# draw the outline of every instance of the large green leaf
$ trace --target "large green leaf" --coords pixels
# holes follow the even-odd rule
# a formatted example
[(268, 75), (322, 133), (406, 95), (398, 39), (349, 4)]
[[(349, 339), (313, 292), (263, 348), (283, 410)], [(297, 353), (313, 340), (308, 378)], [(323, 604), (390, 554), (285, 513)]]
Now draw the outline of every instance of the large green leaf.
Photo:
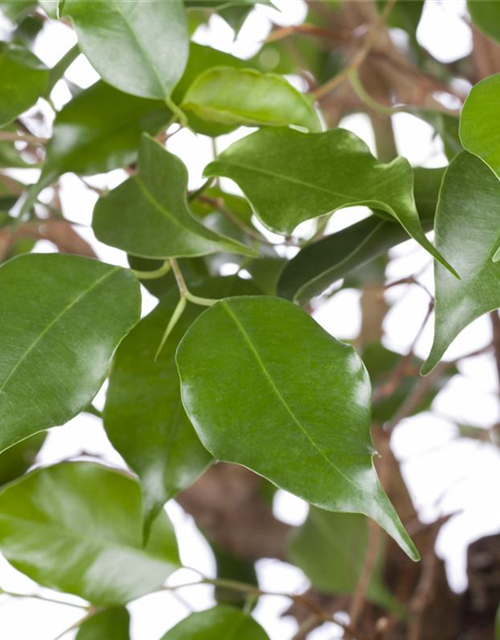
[[(292, 532), (288, 547), (288, 557), (294, 565), (302, 569), (316, 589), (332, 594), (350, 594), (354, 592), (361, 576), (368, 545), (369, 532), (367, 519), (360, 514), (332, 513), (311, 506), (307, 520), (303, 525)], [(394, 606), (394, 599), (384, 583), (382, 575), (383, 565), (383, 549), (380, 543), (378, 561), (372, 574), (366, 597), (374, 603), (387, 607)]]
[(179, 345), (177, 356), (184, 406), (203, 444), (217, 459), (244, 465), (281, 487), (320, 507), (334, 511), (364, 513), (378, 522), (414, 560), (418, 554), (387, 497), (380, 486), (372, 462), (374, 451), (369, 432), (371, 407), (369, 378), (362, 362), (353, 349), (330, 336), (308, 315), (290, 302), (278, 298), (258, 296), (227, 299), (210, 308), (191, 326)]
[(169, 631), (163, 636), (162, 640), (269, 640), (268, 636), (264, 630), (253, 618), (239, 610), (227, 605), (220, 605), (208, 610), (192, 614)]
[(130, 615), (125, 607), (117, 607), (115, 608), (107, 609), (98, 612), (88, 619), (81, 625), (77, 634), (75, 640), (130, 640), (130, 635), (129, 631), (130, 623)]
[[(278, 294), (284, 297), (293, 300), (302, 305), (307, 304), (311, 298), (320, 294), (336, 281), (349, 275), (386, 253), (388, 250), (407, 239), (407, 234), (401, 226), (391, 221), (384, 221), (374, 215), (303, 248), (292, 260), (287, 263), (280, 276), (278, 284)], [(433, 227), (435, 210), (444, 169), (431, 169), (417, 168), (414, 173), (415, 177), (414, 191), (416, 203), (423, 229), (429, 232)]]
[(482, 159), (500, 177), (500, 124), (499, 120), (500, 84), (500, 74), (496, 74), (481, 81), (472, 88), (465, 102), (460, 119), (460, 136), (464, 149)]
[(237, 242), (219, 235), (206, 228), (191, 215), (187, 202), (188, 173), (182, 161), (148, 136), (144, 135), (140, 147), (138, 173), (97, 202), (94, 212), (93, 227), (98, 239), (105, 243), (123, 250), (130, 254), (148, 258), (189, 257), (201, 256), (220, 251), (224, 251), (254, 256), (255, 252)]
[(106, 376), (111, 357), (118, 344), (140, 317), (140, 290), (138, 281), (129, 271), (86, 258), (56, 254), (33, 254), (18, 257), (0, 267), (0, 414), (0, 451), (43, 429), (64, 424), (84, 409), (98, 392)]
[(498, 41), (500, 41), (500, 5), (498, 0), (467, 0), (467, 6), (473, 22), (478, 28), (489, 36)]
[(451, 163), (445, 175), (436, 214), (436, 246), (446, 252), (457, 267), (461, 280), (455, 279), (439, 266), (435, 266), (435, 326), (434, 341), (431, 352), (422, 369), (422, 373), (427, 374), (435, 367), (451, 343), (468, 324), (485, 313), (500, 307), (500, 265), (492, 260), (500, 244), (500, 182), (486, 164), (468, 152), (462, 152)]
[(318, 134), (306, 134), (282, 128), (261, 130), (233, 144), (205, 169), (205, 175), (227, 177), (235, 181), (251, 202), (257, 216), (270, 231), (288, 235), (303, 221), (333, 212), (338, 209), (358, 205), (365, 205), (385, 212), (400, 222), (407, 232), (438, 260), (449, 267), (446, 261), (427, 239), (421, 226), (413, 195), (413, 172), (406, 158), (398, 158), (389, 164), (382, 164), (372, 155), (365, 143), (349, 131), (338, 129)]
[(264, 74), (251, 69), (241, 69), (229, 67), (216, 67), (209, 70), (197, 78), (186, 93), (181, 108), (185, 111), (193, 113), (201, 119), (225, 125), (267, 126), (277, 126), (296, 125), (311, 131), (321, 131), (321, 125), (311, 101), (299, 92), (282, 77), (274, 74)]
[(0, 491), (0, 551), (13, 566), (43, 586), (78, 595), (96, 605), (111, 606), (125, 603), (159, 588), (170, 573), (180, 566), (175, 536), (166, 514), (162, 513), (154, 523), (147, 546), (143, 549), (141, 492), (138, 482), (123, 474), (93, 462), (65, 463), (35, 471)]
[(38, 58), (21, 45), (0, 42), (0, 126), (10, 122), (32, 106), (44, 92), (48, 79), (48, 70)]
[(189, 37), (183, 0), (171, 0), (159, 2), (145, 2), (141, 0), (111, 0), (107, 2), (88, 0), (67, 0), (64, 10), (73, 20), (80, 48), (104, 80), (121, 91), (144, 98), (167, 99), (181, 77), (187, 62), (189, 50)]

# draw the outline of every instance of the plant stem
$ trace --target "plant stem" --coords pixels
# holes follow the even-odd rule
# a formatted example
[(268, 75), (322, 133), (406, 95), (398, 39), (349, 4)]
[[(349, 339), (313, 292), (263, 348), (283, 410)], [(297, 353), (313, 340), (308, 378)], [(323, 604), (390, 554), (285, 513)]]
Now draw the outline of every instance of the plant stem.
[(89, 610), (89, 606), (67, 602), (44, 596), (37, 594), (24, 594), (12, 592), (0, 589), (0, 596), (4, 595), (15, 598), (22, 599), (33, 599), (53, 604), (62, 605), (85, 610)]
[(41, 138), (30, 134), (21, 134), (14, 132), (4, 131), (0, 131), (0, 141), (16, 141), (27, 142), (27, 143), (44, 145), (49, 141), (45, 138)]
[(201, 187), (190, 194), (187, 201), (191, 202), (197, 199), (212, 183), (214, 179), (215, 178), (208, 178), (201, 186)]
[(199, 306), (211, 306), (220, 300), (206, 298), (197, 296), (191, 293), (188, 288), (177, 261), (175, 258), (171, 258), (170, 262), (174, 274), (181, 297)]
[(326, 83), (311, 94), (319, 101), (329, 94), (346, 80), (347, 80), (351, 72), (359, 69), (369, 54), (375, 43), (379, 34), (380, 29), (384, 26), (392, 11), (397, 0), (388, 0), (382, 12), (368, 33), (364, 44), (355, 55), (350, 64), (339, 73)]
[(78, 44), (75, 44), (55, 65), (49, 72), (49, 78), (47, 87), (44, 95), (47, 99), (57, 82), (64, 76), (64, 74), (69, 67), (80, 54), (80, 50)]
[(157, 279), (162, 277), (166, 275), (170, 271), (171, 267), (170, 260), (166, 260), (162, 266), (155, 270), (148, 271), (132, 270), (132, 273), (140, 280), (144, 280)]
[(90, 609), (87, 614), (78, 620), (59, 634), (53, 640), (60, 640), (69, 632), (79, 628), (85, 621), (92, 617), (97, 613), (97, 609)]

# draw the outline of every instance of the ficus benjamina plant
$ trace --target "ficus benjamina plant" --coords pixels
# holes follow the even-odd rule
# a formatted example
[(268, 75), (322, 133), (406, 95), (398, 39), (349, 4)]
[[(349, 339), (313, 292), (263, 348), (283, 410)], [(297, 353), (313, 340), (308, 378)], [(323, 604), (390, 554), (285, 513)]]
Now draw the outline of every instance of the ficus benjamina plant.
[[(130, 639), (128, 603), (147, 594), (204, 584), (215, 589), (214, 608), (191, 614), (165, 633), (163, 640), (269, 640), (269, 634), (251, 613), (259, 598), (269, 596), (258, 584), (253, 564), (262, 557), (274, 557), (300, 567), (312, 585), (306, 594), (287, 593), (302, 639), (324, 623), (335, 622), (347, 638), (434, 640), (485, 637), (448, 629), (459, 618), (456, 601), (438, 609), (448, 623), (426, 614), (435, 604), (419, 596), (423, 587), (438, 589), (434, 543), (441, 523), (421, 524), (391, 449), (391, 434), (402, 419), (428, 409), (438, 392), (458, 371), (456, 362), (442, 361), (449, 346), (470, 323), (489, 312), (497, 332), (500, 301), (500, 79), (500, 1), (469, 0), (475, 40), (472, 54), (455, 66), (439, 62), (420, 45), (416, 34), (425, 0), (318, 0), (308, 3), (303, 24), (277, 27), (248, 60), (199, 43), (195, 33), (216, 14), (237, 34), (251, 13), (274, 8), (272, 0), (0, 0), (6, 26), (0, 51), (0, 551), (11, 565), (41, 586), (86, 600), (76, 626), (78, 640)], [(420, 285), (417, 274), (391, 284), (386, 275), (391, 249), (407, 241), (408, 251), (421, 250), (434, 264), (435, 288), (426, 318), (435, 312), (434, 340), (425, 361), (384, 347), (379, 307), (387, 287)], [(82, 456), (50, 466), (35, 464), (48, 430), (65, 425), (82, 412), (97, 417), (124, 464), (119, 468)], [(215, 553), (217, 576), (196, 575), (192, 583), (172, 586), (167, 578), (190, 563), (180, 559), (175, 532), (163, 507), (173, 499), (192, 515)], [(446, 153), (449, 165), (436, 168), (415, 167), (397, 153), (391, 117), (403, 112), (432, 126)], [(361, 292), (365, 330), (353, 344), (337, 339), (316, 322), (314, 311), (346, 287)], [(186, 165), (172, 150), (171, 138), (182, 130), (194, 132), (196, 141), (211, 140), (214, 152), (195, 188)], [(91, 228), (83, 231), (60, 196), (62, 176), (76, 174), (94, 198)], [(38, 36), (55, 21), (74, 31), (76, 44), (49, 69), (34, 52)], [(309, 503), (309, 515), (301, 527), (287, 526), (272, 514), (272, 497), (281, 488)], [(372, 125), (376, 150), (341, 124), (350, 113), (364, 113)], [(86, 58), (101, 79), (82, 89), (66, 73), (77, 58)], [(336, 212), (362, 206), (367, 215), (338, 230), (329, 225)], [(125, 268), (97, 259), (95, 240), (123, 253)], [(141, 300), (148, 293), (158, 300), (151, 313), (141, 314)], [(106, 382), (106, 398), (102, 412), (92, 402)], [(470, 81), (469, 94), (457, 91), (456, 77)], [(40, 240), (51, 241), (51, 252), (36, 251)], [(37, 169), (37, 180), (23, 180), (27, 169)], [(60, 106), (53, 96), (63, 87), (66, 98)], [(451, 593), (447, 585), (439, 592), (446, 604)], [(493, 633), (496, 603), (487, 622)], [(405, 33), (405, 41), (391, 38), (394, 30)], [(39, 119), (50, 134), (41, 136)]]

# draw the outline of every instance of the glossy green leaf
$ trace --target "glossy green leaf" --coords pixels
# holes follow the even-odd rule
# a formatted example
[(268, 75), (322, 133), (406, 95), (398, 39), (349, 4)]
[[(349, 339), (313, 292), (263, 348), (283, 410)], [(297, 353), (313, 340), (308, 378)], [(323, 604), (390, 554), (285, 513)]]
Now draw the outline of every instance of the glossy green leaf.
[[(118, 349), (111, 374), (104, 413), (104, 426), (113, 445), (140, 477), (144, 495), (144, 507), (147, 525), (168, 500), (192, 484), (213, 459), (201, 444), (182, 406), (179, 381), (175, 360), (175, 351), (182, 336), (202, 311), (203, 307), (188, 305), (156, 360), (156, 354), (166, 328), (179, 300), (177, 287), (174, 282), (172, 288), (163, 296), (159, 305), (133, 329)], [(192, 288), (195, 294), (213, 298), (257, 293), (252, 284), (236, 277), (208, 279), (201, 288)]]
[(464, 149), (482, 159), (496, 174), (500, 177), (500, 125), (498, 117), (498, 106), (500, 99), (500, 74), (496, 74), (481, 81), (472, 88), (465, 102), (460, 119), (460, 136)]
[[(252, 66), (249, 61), (243, 60), (225, 52), (206, 46), (191, 42), (188, 62), (184, 74), (172, 93), (172, 100), (177, 104), (181, 103), (190, 87), (197, 78), (202, 75), (211, 68), (220, 66), (237, 68), (242, 69)], [(195, 132), (214, 137), (228, 133), (235, 129), (237, 125), (223, 125), (212, 122), (208, 122), (197, 117), (192, 111), (185, 114), (188, 119), (189, 127)]]
[(48, 70), (38, 58), (21, 45), (0, 42), (0, 126), (8, 123), (34, 105), (45, 89), (48, 79)]
[(333, 212), (338, 209), (358, 205), (366, 205), (385, 212), (400, 222), (407, 232), (438, 260), (449, 267), (446, 261), (427, 239), (421, 226), (413, 195), (413, 172), (407, 160), (399, 157), (389, 164), (382, 164), (372, 155), (365, 143), (349, 131), (338, 129), (318, 134), (306, 134), (286, 129), (264, 129), (236, 142), (205, 169), (206, 176), (223, 176), (235, 181), (251, 202), (257, 216), (270, 231), (288, 235), (303, 221)]
[(57, 172), (58, 174), (70, 171), (83, 174), (92, 174), (106, 172), (136, 162), (137, 150), (143, 132), (155, 134), (170, 120), (171, 113), (162, 102), (143, 99), (128, 95), (102, 82), (98, 82), (82, 92), (70, 102), (57, 114), (54, 124), (53, 133), (48, 148), (44, 172)]
[(435, 330), (432, 350), (422, 369), (422, 373), (427, 374), (435, 367), (449, 346), (462, 330), (475, 319), (488, 312), (500, 307), (500, 265), (492, 260), (500, 244), (500, 182), (486, 164), (468, 152), (462, 152), (451, 163), (445, 175), (436, 214), (436, 246), (446, 252), (457, 267), (461, 280), (452, 277), (441, 267), (435, 266)]
[(46, 438), (46, 433), (41, 432), (36, 434), (17, 444), (0, 454), (0, 485), (3, 485), (23, 475), (34, 463), (37, 455), (44, 443)]
[(155, 522), (146, 549), (142, 544), (142, 509), (140, 488), (137, 482), (122, 473), (94, 463), (65, 463), (35, 471), (0, 491), (0, 550), (7, 560), (16, 568), (43, 586), (78, 595), (95, 605), (112, 606), (125, 603), (159, 588), (169, 574), (178, 568), (179, 561), (175, 535), (166, 514), (162, 513)]
[(141, 304), (139, 283), (129, 271), (86, 258), (56, 254), (33, 254), (18, 257), (0, 267), (0, 351), (2, 355), (0, 362), (0, 451), (39, 431), (66, 423), (86, 407), (98, 392), (106, 376), (110, 360), (120, 341), (139, 319)]
[[(334, 513), (311, 507), (308, 517), (303, 525), (292, 532), (288, 548), (288, 559), (295, 565), (304, 571), (315, 589), (328, 593), (339, 594), (352, 594), (355, 590), (361, 575), (368, 546), (369, 529), (367, 520), (364, 516), (356, 514)], [(372, 602), (381, 606), (390, 608), (394, 606), (394, 599), (383, 581), (383, 545), (380, 544), (378, 559), (367, 590), (367, 598)]]
[(197, 78), (186, 93), (181, 107), (184, 111), (193, 113), (201, 119), (227, 125), (266, 126), (280, 126), (293, 125), (302, 127), (310, 131), (321, 131), (321, 125), (311, 101), (299, 92), (282, 77), (274, 74), (264, 74), (251, 69), (240, 69), (229, 67), (217, 67), (209, 70)]
[[(278, 284), (278, 294), (303, 305), (308, 303), (312, 298), (320, 294), (336, 281), (353, 273), (384, 254), (393, 247), (407, 239), (407, 234), (401, 226), (391, 221), (385, 221), (375, 216), (370, 217), (305, 247), (291, 260), (287, 263), (280, 276)], [(444, 169), (429, 169), (417, 168), (414, 172), (415, 177), (414, 194), (422, 226), (425, 232), (433, 228), (435, 210)]]
[(140, 147), (138, 173), (98, 201), (94, 211), (93, 228), (98, 239), (105, 243), (123, 250), (130, 254), (148, 258), (191, 257), (206, 255), (214, 252), (223, 251), (253, 256), (255, 252), (243, 245), (228, 238), (222, 237), (206, 228), (193, 217), (188, 208), (187, 199), (188, 173), (182, 161), (148, 136), (144, 135)]
[(269, 640), (268, 636), (262, 627), (251, 617), (238, 609), (225, 605), (220, 605), (208, 610), (192, 614), (169, 631), (163, 636), (162, 640)]
[(170, 0), (162, 2), (144, 2), (140, 0), (111, 0), (107, 3), (96, 0), (66, 0), (65, 15), (69, 15), (73, 20), (80, 48), (104, 80), (121, 91), (144, 98), (159, 99), (168, 99), (172, 90), (180, 79), (186, 66), (189, 50), (189, 37), (183, 0)]
[(500, 5), (498, 0), (467, 0), (467, 6), (473, 22), (480, 30), (495, 40), (500, 41)]
[(241, 297), (221, 301), (207, 311), (191, 326), (179, 345), (177, 356), (184, 406), (202, 442), (216, 459), (243, 465), (311, 503), (329, 510), (362, 513), (373, 518), (391, 535), (414, 560), (418, 554), (387, 497), (380, 486), (372, 462), (374, 451), (369, 432), (371, 407), (369, 378), (362, 362), (353, 349), (330, 336), (308, 315), (290, 302), (274, 297)]
[(106, 609), (95, 614), (81, 625), (77, 634), (75, 640), (130, 640), (130, 635), (129, 631), (130, 623), (130, 615), (125, 607), (118, 607), (110, 609)]

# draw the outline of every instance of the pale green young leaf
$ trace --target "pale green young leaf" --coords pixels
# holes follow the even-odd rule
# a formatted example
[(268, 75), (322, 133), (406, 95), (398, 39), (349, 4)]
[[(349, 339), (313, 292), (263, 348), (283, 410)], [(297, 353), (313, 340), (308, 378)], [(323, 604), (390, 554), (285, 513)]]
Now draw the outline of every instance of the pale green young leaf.
[(293, 125), (317, 132), (321, 130), (321, 124), (311, 101), (298, 91), (283, 78), (273, 74), (264, 74), (251, 69), (241, 69), (229, 67), (217, 67), (208, 70), (197, 78), (186, 93), (181, 107), (184, 111), (193, 113), (201, 119), (225, 125), (266, 126), (282, 126)]
[(365, 514), (377, 521), (400, 545), (413, 560), (418, 559), (418, 553), (378, 481), (372, 462), (374, 451), (369, 432), (371, 407), (369, 378), (363, 363), (352, 348), (329, 335), (307, 314), (290, 302), (277, 298), (260, 296), (225, 299), (207, 310), (187, 331), (178, 348), (177, 357), (184, 406), (202, 442), (216, 459), (243, 465), (314, 505), (333, 511)]
[(130, 634), (129, 630), (130, 624), (130, 615), (125, 607), (116, 607), (102, 610), (96, 613), (81, 625), (76, 636), (75, 640), (130, 640)]

